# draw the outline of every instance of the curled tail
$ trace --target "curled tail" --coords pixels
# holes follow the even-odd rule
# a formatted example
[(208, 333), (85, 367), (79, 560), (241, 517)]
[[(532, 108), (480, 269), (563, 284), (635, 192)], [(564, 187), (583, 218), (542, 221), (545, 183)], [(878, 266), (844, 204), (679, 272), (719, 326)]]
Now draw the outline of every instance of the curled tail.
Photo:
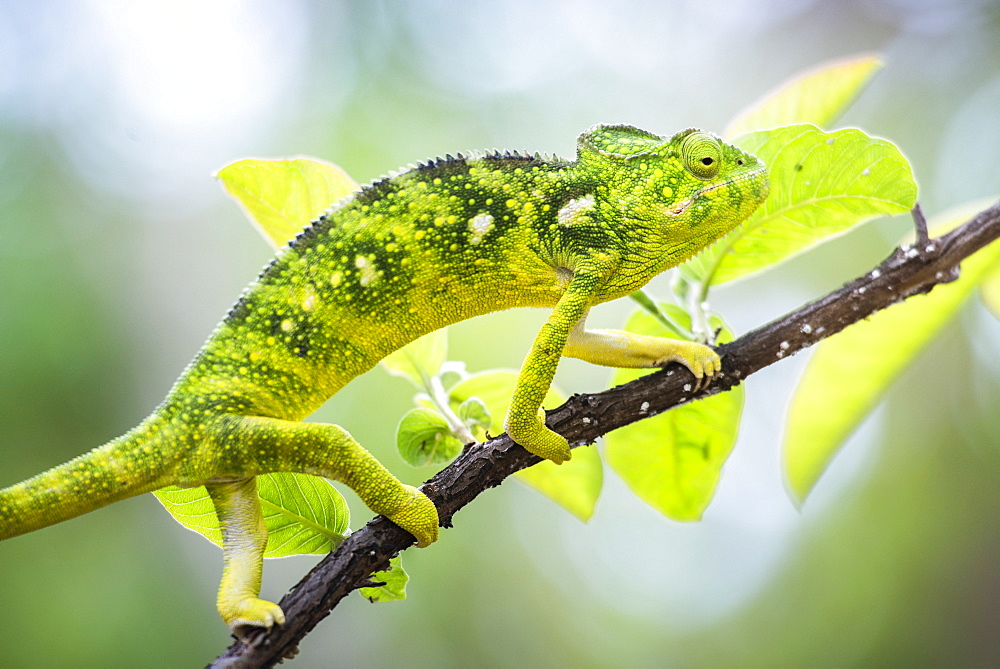
[(70, 461), (0, 491), (0, 539), (5, 539), (52, 525), (123, 499), (161, 488), (170, 484), (159, 448), (149, 440), (155, 430), (150, 430), (148, 424), (143, 424), (128, 433)]

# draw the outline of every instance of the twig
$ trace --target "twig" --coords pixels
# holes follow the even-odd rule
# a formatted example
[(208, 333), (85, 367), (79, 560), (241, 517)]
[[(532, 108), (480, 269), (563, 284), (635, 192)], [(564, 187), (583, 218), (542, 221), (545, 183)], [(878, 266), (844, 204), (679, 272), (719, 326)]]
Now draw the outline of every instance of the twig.
[[(921, 244), (924, 253), (912, 254), (898, 248), (878, 267), (824, 297), (718, 348), (723, 358), (723, 371), (707, 388), (691, 393), (692, 375), (676, 364), (627, 384), (596, 394), (577, 395), (548, 415), (548, 425), (565, 436), (575, 445), (590, 443), (607, 432), (687, 402), (730, 389), (755, 372), (801, 350), (890, 305), (956, 278), (960, 261), (1000, 237), (1000, 201), (959, 228), (929, 244)], [(351, 536), (304, 577), (280, 602), (289, 622), (268, 632), (258, 631), (237, 642), (215, 660), (211, 667), (269, 667), (280, 661), (338, 602), (353, 590), (367, 584), (372, 573), (386, 568), (390, 557), (412, 545), (413, 536), (379, 516)], [(503, 435), (465, 450), (455, 461), (424, 484), (422, 489), (437, 504), (443, 527), (451, 527), (454, 514), (487, 489), (499, 485), (508, 475), (540, 461)]]
[(927, 221), (918, 202), (911, 212), (914, 222), (918, 247), (924, 248), (929, 240)]

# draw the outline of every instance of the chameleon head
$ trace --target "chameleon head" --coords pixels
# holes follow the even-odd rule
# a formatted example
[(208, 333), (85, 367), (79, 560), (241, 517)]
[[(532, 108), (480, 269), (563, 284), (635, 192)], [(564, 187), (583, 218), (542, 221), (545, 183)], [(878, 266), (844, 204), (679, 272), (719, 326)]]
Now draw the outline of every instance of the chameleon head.
[(628, 224), (615, 231), (636, 251), (653, 262), (652, 274), (677, 265), (731, 231), (750, 215), (766, 198), (769, 186), (765, 166), (756, 157), (722, 141), (714, 135), (694, 129), (688, 129), (666, 138), (626, 125), (597, 125), (579, 137), (578, 163), (594, 172), (600, 185), (595, 191), (595, 205), (599, 212), (603, 208)]

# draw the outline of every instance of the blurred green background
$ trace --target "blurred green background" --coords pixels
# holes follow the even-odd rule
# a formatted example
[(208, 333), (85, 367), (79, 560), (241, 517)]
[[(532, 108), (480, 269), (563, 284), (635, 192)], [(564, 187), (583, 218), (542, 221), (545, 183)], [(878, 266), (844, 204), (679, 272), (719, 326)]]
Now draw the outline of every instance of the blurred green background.
[[(1000, 192), (1000, 7), (994, 2), (931, 0), (756, 0), (742, 3), (656, 2), (21, 2), (0, 0), (0, 485), (8, 485), (127, 431), (155, 406), (240, 291), (270, 257), (270, 250), (210, 176), (233, 159), (306, 154), (335, 161), (361, 182), (423, 157), (475, 148), (518, 148), (572, 155), (576, 135), (594, 122), (628, 122), (664, 135), (692, 125), (719, 131), (733, 114), (789, 75), (826, 59), (875, 49), (889, 64), (843, 121), (896, 141), (913, 162), (927, 212)], [(410, 600), (375, 606), (355, 595), (305, 640), (297, 666), (997, 666), (1000, 658), (1000, 326), (979, 305), (969, 305), (851, 440), (801, 512), (784, 494), (778, 460), (784, 408), (807, 355), (785, 361), (749, 379), (744, 432), (703, 523), (672, 523), (645, 507), (610, 474), (595, 518), (586, 526), (514, 480), (482, 496), (430, 550), (406, 552)], [(226, 646), (227, 634), (213, 607), (222, 554), (172, 521), (150, 495), (0, 545), (0, 667), (202, 666)], [(902, 218), (876, 222), (772, 273), (719, 290), (712, 302), (741, 333), (829, 290), (880, 261), (910, 223)], [(375, 370), (330, 402), (316, 418), (342, 423), (403, 479), (418, 483), (432, 472), (408, 468), (394, 452), (393, 427), (410, 402), (409, 385)], [(474, 369), (517, 366), (545, 313), (523, 309), (454, 327), (451, 354)], [(277, 599), (314, 563), (314, 557), (268, 561), (263, 593)], [(557, 382), (568, 391), (596, 391), (606, 386), (609, 371), (566, 360)], [(632, 307), (626, 302), (597, 310), (592, 322), (613, 328)], [(355, 504), (355, 527), (369, 517)]]

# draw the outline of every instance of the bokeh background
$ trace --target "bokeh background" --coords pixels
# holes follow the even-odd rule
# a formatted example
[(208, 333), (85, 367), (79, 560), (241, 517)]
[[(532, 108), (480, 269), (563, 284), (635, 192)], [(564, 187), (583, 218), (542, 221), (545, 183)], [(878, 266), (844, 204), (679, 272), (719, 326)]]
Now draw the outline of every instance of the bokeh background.
[[(303, 1), (0, 2), (0, 486), (13, 483), (123, 433), (151, 410), (271, 251), (211, 176), (237, 158), (312, 155), (335, 161), (361, 182), (423, 157), (475, 148), (518, 148), (572, 155), (576, 135), (594, 122), (628, 122), (663, 134), (694, 125), (719, 130), (736, 112), (791, 74), (824, 60), (870, 50), (883, 53), (888, 65), (843, 121), (897, 142), (913, 162), (925, 209), (933, 213), (974, 198), (1000, 194), (1000, 7), (984, 0), (757, 0), (745, 2), (307, 2)], [(968, 305), (851, 440), (801, 511), (785, 495), (778, 462), (784, 410), (808, 354), (782, 362), (748, 380), (744, 431), (703, 523), (674, 524), (643, 505), (610, 473), (595, 518), (586, 526), (513, 480), (479, 498), (433, 548), (404, 555), (411, 580), (408, 602), (373, 605), (355, 595), (305, 640), (297, 667), (634, 666), (997, 666), (1000, 652), (1000, 325), (978, 305)], [(202, 666), (226, 646), (227, 634), (213, 607), (222, 558), (217, 548), (173, 522), (150, 495), (0, 545), (0, 667)], [(910, 225), (899, 218), (873, 223), (771, 273), (719, 290), (712, 303), (742, 333), (871, 268)], [(408, 468), (394, 452), (394, 423), (410, 404), (410, 386), (375, 369), (329, 403), (316, 418), (344, 424), (394, 471), (415, 484), (433, 472)], [(454, 327), (451, 354), (474, 370), (516, 366), (546, 314), (523, 309)], [(308, 570), (315, 558), (290, 558), (266, 564), (264, 594), (277, 599)], [(566, 360), (557, 382), (571, 392), (605, 388), (609, 372)], [(613, 328), (632, 307), (626, 302), (597, 310), (593, 321)], [(355, 527), (370, 516), (357, 504)]]

